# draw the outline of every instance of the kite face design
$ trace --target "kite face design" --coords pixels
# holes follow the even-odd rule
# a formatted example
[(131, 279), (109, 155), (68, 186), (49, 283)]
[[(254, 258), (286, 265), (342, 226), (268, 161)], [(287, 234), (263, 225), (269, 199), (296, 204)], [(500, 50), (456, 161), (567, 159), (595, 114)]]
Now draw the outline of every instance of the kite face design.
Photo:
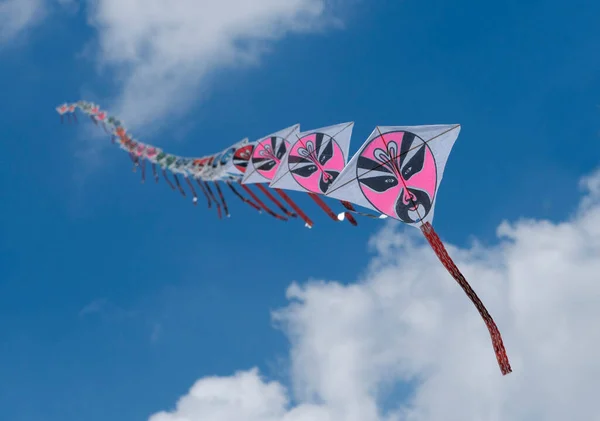
[(245, 173), (249, 161), (252, 155), (254, 145), (247, 145), (236, 150), (233, 156), (233, 161), (234, 165), (241, 173)]
[(259, 174), (268, 180), (272, 180), (276, 172), (280, 162), (290, 145), (289, 142), (281, 137), (276, 136), (272, 136), (257, 143), (252, 155), (252, 162)]
[(218, 154), (216, 155), (215, 155), (212, 161), (211, 165), (213, 169), (215, 169), (219, 167), (222, 155), (223, 154)]
[(224, 166), (228, 164), (231, 160), (232, 159), (235, 152), (235, 148), (230, 148), (222, 154), (220, 161), (220, 165)]
[(437, 171), (435, 159), (429, 146), (419, 137), (412, 133), (404, 131), (395, 131), (386, 133), (372, 139), (363, 150), (358, 160), (357, 171), (357, 177), (361, 191), (367, 200), (379, 211), (389, 216), (407, 223), (415, 223), (424, 218), (431, 211), (437, 184)]
[(343, 152), (337, 142), (330, 136), (323, 133), (313, 133), (299, 139), (293, 146), (289, 154), (288, 163), (289, 170), (294, 180), (304, 188), (314, 193), (320, 194), (324, 194), (343, 169), (345, 164)]

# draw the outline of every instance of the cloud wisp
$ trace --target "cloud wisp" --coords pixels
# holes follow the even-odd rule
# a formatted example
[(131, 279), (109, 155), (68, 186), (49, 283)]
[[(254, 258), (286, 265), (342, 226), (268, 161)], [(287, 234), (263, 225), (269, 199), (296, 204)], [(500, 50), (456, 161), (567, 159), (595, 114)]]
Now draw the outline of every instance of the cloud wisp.
[(90, 22), (98, 31), (98, 57), (101, 65), (114, 70), (121, 92), (112, 108), (132, 127), (156, 122), (181, 113), (182, 109), (194, 101), (204, 87), (202, 83), (211, 71), (226, 66), (246, 65), (257, 61), (271, 43), (290, 33), (306, 32), (323, 28), (322, 24), (333, 19), (328, 0), (224, 0), (216, 2), (209, 0), (182, 0), (175, 2), (164, 0), (99, 0), (90, 10)]
[(0, 3), (0, 47), (15, 40), (25, 32), (41, 21), (45, 14), (45, 4), (43, 0), (2, 0)]

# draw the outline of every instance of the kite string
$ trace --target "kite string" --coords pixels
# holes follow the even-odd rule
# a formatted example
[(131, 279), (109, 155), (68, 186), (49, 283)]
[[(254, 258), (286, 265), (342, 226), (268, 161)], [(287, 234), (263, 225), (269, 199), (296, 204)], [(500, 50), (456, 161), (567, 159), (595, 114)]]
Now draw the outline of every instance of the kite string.
[(489, 331), (498, 364), (503, 375), (509, 374), (512, 370), (503, 342), (500, 332), (496, 324), (484, 305), (451, 258), (448, 253), (441, 240), (429, 222), (421, 225), (421, 230), (440, 261), (460, 286), (475, 306), (483, 319)]
[(382, 215), (386, 217), (388, 216), (384, 214), (378, 214), (380, 215), (363, 212), (357, 211), (351, 203), (347, 201), (341, 200), (340, 199), (340, 203), (350, 212), (346, 212), (344, 213), (347, 218), (349, 214), (353, 219), (351, 212), (364, 217), (368, 217), (374, 219), (381, 219)]

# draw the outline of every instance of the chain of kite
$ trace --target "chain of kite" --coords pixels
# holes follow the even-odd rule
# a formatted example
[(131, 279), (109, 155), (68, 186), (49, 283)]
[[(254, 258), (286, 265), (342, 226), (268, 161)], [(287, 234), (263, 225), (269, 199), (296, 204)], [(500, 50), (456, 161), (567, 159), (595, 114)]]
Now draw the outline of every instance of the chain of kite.
[(500, 332), (491, 316), (484, 305), (458, 268), (451, 258), (439, 237), (436, 233), (431, 224), (427, 222), (420, 227), (425, 237), (441, 262), (448, 271), (461, 287), (480, 313), (489, 331), (496, 356), (502, 374), (505, 375), (512, 371), (506, 352)]

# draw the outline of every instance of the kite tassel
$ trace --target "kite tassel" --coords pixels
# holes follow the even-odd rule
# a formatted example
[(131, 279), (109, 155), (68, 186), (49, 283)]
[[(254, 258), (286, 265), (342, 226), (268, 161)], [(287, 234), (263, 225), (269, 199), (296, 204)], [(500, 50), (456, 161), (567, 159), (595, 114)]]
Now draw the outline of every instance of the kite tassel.
[(226, 201), (218, 183), (215, 180), (214, 184), (215, 186), (219, 196), (224, 210), (227, 217), (230, 217)]
[(195, 178), (197, 184), (201, 189), (207, 200), (207, 205), (209, 209), (212, 207), (212, 203), (210, 198), (207, 192), (200, 179), (199, 178)]
[(111, 135), (111, 133), (108, 129), (104, 123), (102, 123), (102, 126), (105, 132), (106, 133), (110, 135)]
[(476, 307), (484, 321), (489, 331), (497, 360), (502, 374), (505, 375), (512, 372), (512, 370), (503, 342), (500, 332), (494, 321), (482, 302), (462, 274), (449, 255), (442, 242), (430, 223), (427, 222), (421, 226), (422, 232), (437, 256), (443, 265), (457, 282)]
[(146, 161), (144, 160), (142, 160), (141, 167), (141, 182), (142, 184), (145, 183), (145, 175)]
[(249, 187), (244, 184), (240, 183), (242, 187), (250, 196), (266, 213), (275, 218), (280, 220), (287, 221), (287, 218), (278, 214), (274, 212), (263, 203)]
[(285, 215), (289, 217), (297, 217), (297, 214), (289, 211), (282, 203), (273, 196), (269, 190), (260, 183), (258, 183), (257, 186), (261, 192), (267, 196)]
[(344, 218), (339, 218), (333, 211), (325, 202), (321, 197), (314, 193), (308, 193), (312, 200), (333, 220), (337, 222), (341, 221), (345, 219), (353, 226), (357, 226), (357, 222), (355, 218), (351, 214), (347, 212), (344, 213)]
[(166, 169), (164, 168), (163, 167), (162, 172), (163, 177), (167, 183), (171, 188), (173, 190), (177, 189), (175, 187), (169, 179), (166, 173)]
[(204, 182), (204, 184), (213, 202), (214, 201), (215, 202), (219, 219), (222, 219), (221, 206), (218, 201), (217, 201), (211, 188), (208, 182)]
[(245, 198), (242, 194), (238, 192), (230, 182), (226, 182), (227, 185), (234, 194), (242, 201), (250, 206), (256, 210), (260, 213), (261, 213), (261, 208), (249, 199)]
[(295, 211), (305, 223), (305, 227), (309, 228), (309, 229), (313, 227), (313, 222), (291, 198), (283, 191), (281, 189), (275, 188), (274, 190), (278, 193), (281, 198), (291, 207), (295, 210)]
[(345, 212), (344, 214), (345, 218), (351, 225), (356, 226), (358, 225), (358, 223), (354, 217), (350, 212)]
[(74, 113), (72, 113), (72, 116), (75, 124), (78, 123), (77, 115)]
[(193, 204), (196, 205), (197, 205), (198, 199), (196, 192), (193, 185), (187, 176), (184, 176), (186, 182), (188, 186), (192, 192), (193, 196)]
[(186, 195), (186, 194), (182, 187), (176, 174), (174, 174), (173, 173), (177, 188), (181, 194), (181, 195), (185, 197)]
[[(152, 170), (155, 181), (155, 183), (158, 183), (159, 181), (159, 177), (156, 170), (156, 166), (155, 163), (152, 163)], [(114, 140), (114, 137), (113, 138)]]
[(129, 156), (131, 160), (133, 165), (132, 170), (132, 172), (136, 172), (138, 164), (137, 157), (131, 152), (129, 152)]

